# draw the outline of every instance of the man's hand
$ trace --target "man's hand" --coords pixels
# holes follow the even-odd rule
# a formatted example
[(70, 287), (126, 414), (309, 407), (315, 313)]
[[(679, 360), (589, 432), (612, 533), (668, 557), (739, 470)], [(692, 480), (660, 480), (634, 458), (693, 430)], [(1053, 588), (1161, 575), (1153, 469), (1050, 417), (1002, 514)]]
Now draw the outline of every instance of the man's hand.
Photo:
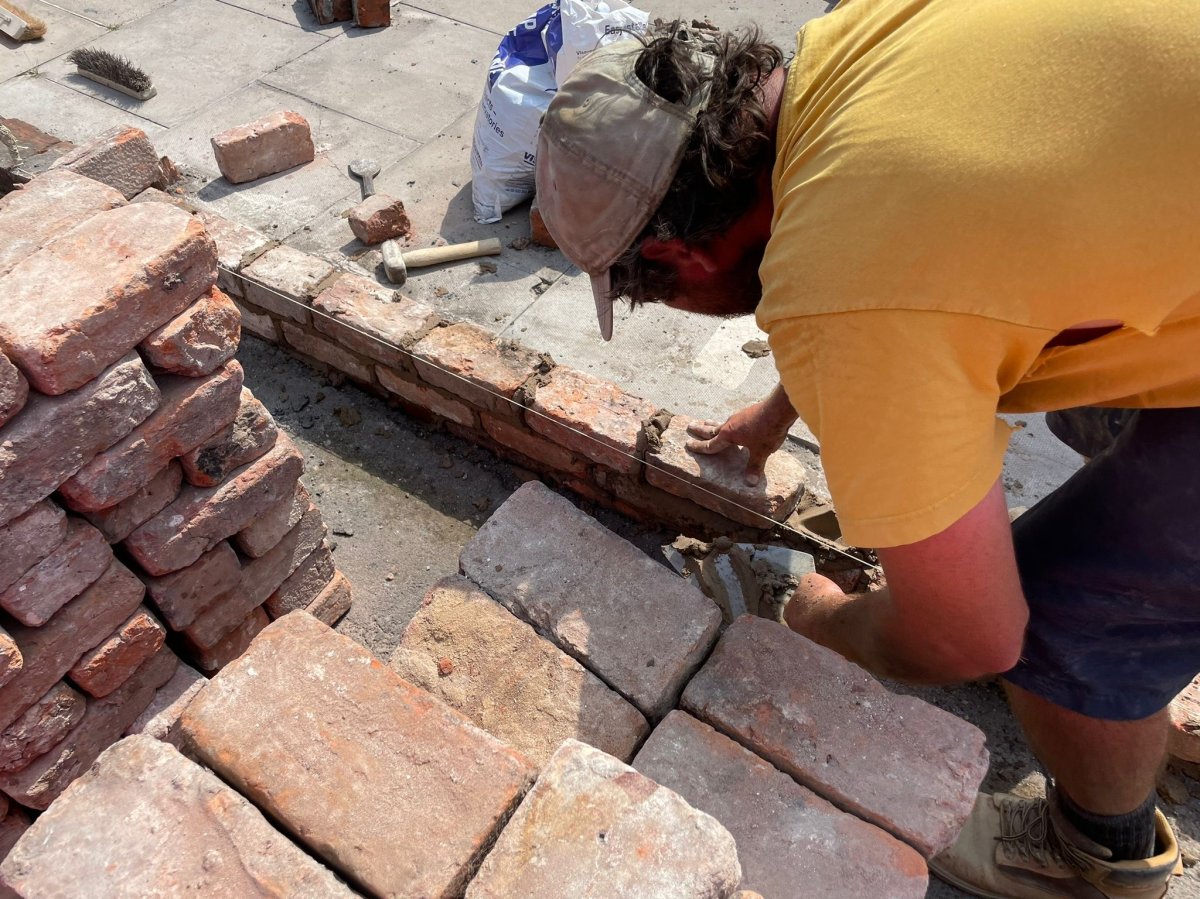
[(745, 475), (747, 485), (756, 486), (763, 477), (767, 459), (783, 445), (789, 429), (798, 418), (780, 384), (766, 399), (733, 414), (727, 421), (720, 425), (710, 421), (698, 422), (689, 426), (688, 433), (695, 439), (687, 441), (686, 450), (703, 454), (717, 454), (731, 446), (745, 447), (749, 453)]

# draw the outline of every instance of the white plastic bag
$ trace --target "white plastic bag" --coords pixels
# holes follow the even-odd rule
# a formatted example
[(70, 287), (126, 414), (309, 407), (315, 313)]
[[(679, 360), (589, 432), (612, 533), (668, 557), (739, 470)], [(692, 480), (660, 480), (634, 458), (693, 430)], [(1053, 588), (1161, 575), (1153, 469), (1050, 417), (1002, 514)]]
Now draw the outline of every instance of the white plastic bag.
[(649, 15), (619, 0), (553, 0), (504, 36), (492, 61), (475, 123), (472, 152), (472, 192), (475, 221), (483, 224), (499, 221), (503, 213), (534, 195), (536, 149), (538, 124), (561, 80), (588, 51), (628, 35), (618, 29), (645, 30)]

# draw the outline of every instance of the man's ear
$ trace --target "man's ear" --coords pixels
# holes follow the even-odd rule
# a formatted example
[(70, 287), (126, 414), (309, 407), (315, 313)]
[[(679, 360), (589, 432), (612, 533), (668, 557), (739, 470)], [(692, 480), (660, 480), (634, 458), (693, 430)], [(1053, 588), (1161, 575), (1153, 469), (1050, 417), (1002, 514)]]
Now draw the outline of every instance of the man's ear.
[(704, 246), (686, 243), (677, 237), (663, 242), (653, 238), (648, 238), (642, 242), (640, 250), (642, 257), (650, 261), (663, 263), (681, 271), (688, 271), (692, 274), (710, 274), (717, 270), (716, 261)]

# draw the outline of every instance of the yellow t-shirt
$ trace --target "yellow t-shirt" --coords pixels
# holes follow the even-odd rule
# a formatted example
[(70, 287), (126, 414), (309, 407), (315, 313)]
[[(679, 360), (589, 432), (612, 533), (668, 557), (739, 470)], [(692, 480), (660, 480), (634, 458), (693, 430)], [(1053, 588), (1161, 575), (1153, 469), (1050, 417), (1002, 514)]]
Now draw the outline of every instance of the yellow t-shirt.
[[(761, 270), (764, 292), (757, 312), (792, 404), (819, 438), (828, 481), (846, 540), (861, 546), (899, 546), (939, 533), (979, 502), (998, 477), (1010, 430), (996, 412), (1041, 411), (1078, 406), (1200, 406), (1200, 0), (852, 0), (803, 28), (783, 96), (774, 177), (775, 219)], [(1121, 321), (1123, 328), (1081, 345), (1046, 348), (1059, 331), (1097, 320)]]

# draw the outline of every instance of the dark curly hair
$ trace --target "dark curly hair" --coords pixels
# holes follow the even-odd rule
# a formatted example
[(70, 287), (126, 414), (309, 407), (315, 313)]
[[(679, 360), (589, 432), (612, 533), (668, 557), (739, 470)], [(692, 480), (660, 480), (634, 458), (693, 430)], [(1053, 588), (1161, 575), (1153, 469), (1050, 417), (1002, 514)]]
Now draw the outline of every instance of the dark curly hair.
[[(645, 47), (634, 68), (639, 77), (654, 92), (672, 102), (687, 101), (707, 80), (711, 82), (709, 102), (700, 114), (677, 173), (662, 202), (640, 234), (611, 268), (613, 298), (627, 297), (633, 305), (670, 299), (675, 287), (674, 270), (641, 257), (641, 245), (644, 239), (702, 241), (723, 232), (749, 209), (755, 200), (757, 180), (763, 167), (772, 165), (774, 145), (760, 91), (770, 73), (784, 63), (782, 50), (764, 41), (757, 27), (728, 34), (688, 28), (678, 21), (656, 25), (640, 38)], [(706, 75), (691, 53), (698, 44), (716, 59), (711, 76)]]

